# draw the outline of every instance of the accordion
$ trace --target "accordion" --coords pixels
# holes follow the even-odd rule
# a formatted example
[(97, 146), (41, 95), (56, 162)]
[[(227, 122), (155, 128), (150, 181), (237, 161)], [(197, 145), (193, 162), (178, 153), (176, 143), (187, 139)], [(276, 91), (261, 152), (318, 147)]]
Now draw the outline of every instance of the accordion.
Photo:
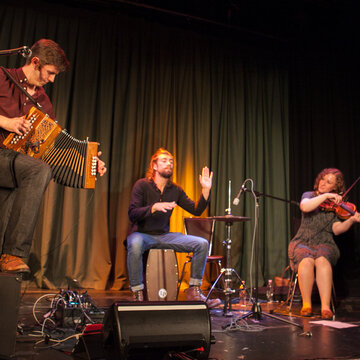
[(54, 180), (60, 184), (71, 187), (92, 189), (95, 188), (95, 184), (97, 169), (97, 154), (98, 142), (81, 141), (74, 138), (70, 135), (48, 116), (33, 106), (25, 118), (30, 121), (31, 127), (27, 133), (21, 136), (11, 132), (2, 143), (7, 148), (42, 160), (52, 168)]

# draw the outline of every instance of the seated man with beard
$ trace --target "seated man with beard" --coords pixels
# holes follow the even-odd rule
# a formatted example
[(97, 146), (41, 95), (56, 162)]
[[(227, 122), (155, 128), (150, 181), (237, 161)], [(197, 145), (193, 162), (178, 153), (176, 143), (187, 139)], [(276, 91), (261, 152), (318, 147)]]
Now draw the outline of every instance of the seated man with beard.
[[(186, 291), (187, 301), (206, 301), (205, 297), (201, 292), (200, 287), (205, 268), (208, 251), (208, 241), (204, 238), (173, 232), (169, 232), (170, 218), (173, 210), (177, 205), (195, 216), (201, 215), (207, 206), (212, 185), (212, 174), (206, 166), (199, 177), (202, 188), (202, 194), (197, 204), (188, 197), (181, 187), (171, 181), (174, 165), (174, 159), (171, 153), (161, 147), (151, 158), (146, 178), (142, 178), (136, 182), (133, 188), (128, 212), (131, 223), (131, 231), (127, 238), (127, 262), (131, 289), (136, 301), (143, 301), (143, 262), (142, 257), (144, 252), (150, 249), (172, 249), (177, 252), (193, 253), (191, 264), (191, 271), (189, 287)], [(207, 303), (210, 308), (216, 307), (221, 303), (220, 299), (208, 299)]]

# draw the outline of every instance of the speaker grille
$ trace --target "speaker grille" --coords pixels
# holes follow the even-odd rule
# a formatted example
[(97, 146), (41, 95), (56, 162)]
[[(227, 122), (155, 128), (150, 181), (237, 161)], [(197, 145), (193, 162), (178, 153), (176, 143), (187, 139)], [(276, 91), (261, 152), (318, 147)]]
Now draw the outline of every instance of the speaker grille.
[(137, 303), (115, 302), (105, 315), (104, 324), (104, 342), (106, 351), (109, 359), (115, 359), (117, 358), (126, 359), (139, 353), (144, 354), (145, 351), (176, 352), (193, 350), (199, 348), (204, 349), (199, 359), (207, 359), (210, 351), (211, 331), (211, 323), (208, 309), (206, 304), (202, 302), (159, 302)]

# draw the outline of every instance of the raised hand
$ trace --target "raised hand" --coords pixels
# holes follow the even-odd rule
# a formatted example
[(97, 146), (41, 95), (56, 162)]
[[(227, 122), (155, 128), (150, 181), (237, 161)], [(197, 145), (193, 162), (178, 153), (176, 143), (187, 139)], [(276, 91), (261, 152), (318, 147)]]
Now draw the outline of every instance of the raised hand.
[(209, 168), (205, 166), (205, 167), (202, 168), (202, 173), (203, 174), (199, 175), (199, 180), (201, 185), (203, 189), (210, 190), (212, 186), (212, 182), (213, 172), (210, 173)]

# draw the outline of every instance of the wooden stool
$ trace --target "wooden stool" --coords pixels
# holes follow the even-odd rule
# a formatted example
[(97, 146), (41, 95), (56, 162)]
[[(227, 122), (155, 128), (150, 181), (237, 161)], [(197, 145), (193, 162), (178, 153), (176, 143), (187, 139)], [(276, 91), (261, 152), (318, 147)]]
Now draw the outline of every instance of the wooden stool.
[(152, 301), (173, 301), (177, 300), (178, 284), (178, 266), (175, 251), (171, 249), (151, 249), (148, 255), (146, 267), (146, 286), (147, 300)]

